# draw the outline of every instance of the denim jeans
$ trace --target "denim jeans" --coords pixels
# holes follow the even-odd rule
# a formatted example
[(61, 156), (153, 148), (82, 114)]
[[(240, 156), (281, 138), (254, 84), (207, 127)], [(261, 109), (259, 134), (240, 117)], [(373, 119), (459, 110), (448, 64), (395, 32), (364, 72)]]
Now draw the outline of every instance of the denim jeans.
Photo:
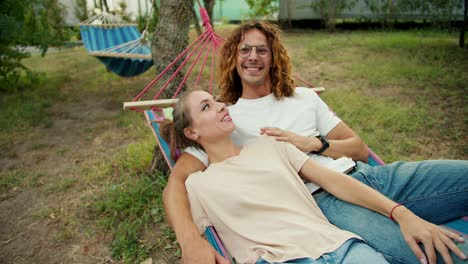
[[(468, 215), (468, 161), (457, 161), (440, 160), (436, 161), (408, 162), (398, 162), (384, 166), (373, 167), (359, 162), (356, 171), (352, 173), (352, 177), (377, 190), (396, 202), (403, 204), (417, 215), (426, 220), (435, 224), (440, 224), (456, 218)], [(363, 237), (370, 246), (382, 253), (390, 263), (419, 263), (417, 259), (403, 238), (398, 225), (388, 218), (380, 214), (367, 209), (344, 202), (324, 191), (314, 195), (315, 200), (330, 222), (342, 229), (350, 231)], [(462, 263), (459, 258), (452, 254), (455, 263)], [(444, 263), (440, 255), (438, 255), (438, 263)]]
[[(357, 239), (350, 239), (343, 243), (339, 248), (332, 252), (324, 254), (318, 259), (306, 258), (296, 259), (287, 261), (282, 263), (307, 264), (375, 264), (383, 264), (388, 263), (382, 255), (376, 251), (371, 247), (361, 240)], [(270, 262), (261, 259), (256, 262), (256, 264), (266, 264)]]

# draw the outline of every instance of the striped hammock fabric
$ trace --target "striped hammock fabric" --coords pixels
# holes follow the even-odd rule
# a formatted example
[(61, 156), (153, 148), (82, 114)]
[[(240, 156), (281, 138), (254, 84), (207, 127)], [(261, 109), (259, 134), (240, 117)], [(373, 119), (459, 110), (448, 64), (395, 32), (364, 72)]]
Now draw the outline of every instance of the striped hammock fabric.
[(80, 23), (80, 32), (85, 47), (89, 54), (99, 59), (106, 67), (110, 71), (122, 77), (132, 77), (143, 73), (149, 69), (153, 64), (150, 43), (146, 39), (146, 34), (142, 35), (138, 30), (135, 24), (127, 24), (123, 23), (117, 18), (109, 14), (101, 14)]

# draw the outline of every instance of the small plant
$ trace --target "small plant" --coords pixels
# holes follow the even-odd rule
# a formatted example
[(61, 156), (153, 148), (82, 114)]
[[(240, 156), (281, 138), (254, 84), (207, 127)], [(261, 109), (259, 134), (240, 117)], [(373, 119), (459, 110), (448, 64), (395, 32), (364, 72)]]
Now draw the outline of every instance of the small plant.
[(250, 16), (252, 18), (259, 19), (257, 18), (277, 19), (272, 15), (277, 13), (279, 9), (279, 1), (275, 0), (259, 0), (261, 1), (253, 0), (246, 0), (246, 1), (250, 8), (251, 9)]
[(341, 14), (344, 10), (352, 8), (356, 2), (355, 0), (319, 0), (312, 3), (312, 7), (315, 11), (319, 13), (323, 22), (328, 30), (332, 32), (336, 31), (336, 23)]

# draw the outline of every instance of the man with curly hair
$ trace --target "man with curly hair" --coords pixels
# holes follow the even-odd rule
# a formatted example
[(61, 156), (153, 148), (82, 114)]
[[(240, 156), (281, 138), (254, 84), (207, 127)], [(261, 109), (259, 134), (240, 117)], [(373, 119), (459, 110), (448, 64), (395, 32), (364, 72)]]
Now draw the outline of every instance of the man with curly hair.
[[(221, 92), (221, 100), (230, 104), (229, 112), (237, 127), (232, 136), (235, 143), (242, 146), (261, 134), (266, 134), (291, 143), (317, 161), (324, 165), (349, 175), (374, 188), (391, 199), (407, 207), (421, 217), (433, 223), (438, 224), (468, 214), (468, 161), (443, 161), (399, 162), (385, 166), (373, 167), (367, 165), (368, 149), (357, 134), (330, 111), (328, 107), (314, 92), (307, 88), (295, 87), (291, 74), (291, 65), (289, 57), (280, 39), (280, 29), (275, 25), (267, 22), (253, 21), (244, 24), (234, 30), (224, 45), (220, 54), (219, 85)], [(389, 218), (339, 200), (312, 183), (308, 183), (308, 188), (321, 209), (331, 223), (343, 229), (356, 233), (365, 239), (369, 245), (382, 253), (390, 263), (435, 263), (439, 251), (438, 261), (451, 262), (450, 251), (455, 249), (443, 247), (439, 244), (429, 245), (424, 244), (424, 252), (418, 244), (420, 237), (402, 237), (399, 226)], [(173, 228), (182, 250), (183, 263), (229, 263), (223, 258), (201, 237), (191, 217), (190, 208), (184, 183), (191, 173), (205, 169), (209, 162), (205, 153), (192, 149), (187, 149), (178, 160), (172, 171), (163, 195), (166, 212), (169, 222)], [(444, 213), (435, 215), (427, 207), (439, 206)], [(400, 210), (396, 207), (393, 213), (398, 214)]]

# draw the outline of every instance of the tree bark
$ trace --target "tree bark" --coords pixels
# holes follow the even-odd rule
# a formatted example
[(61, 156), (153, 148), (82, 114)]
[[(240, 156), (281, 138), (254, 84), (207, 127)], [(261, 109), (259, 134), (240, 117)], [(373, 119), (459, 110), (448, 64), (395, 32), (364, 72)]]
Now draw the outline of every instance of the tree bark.
[[(191, 8), (193, 1), (165, 0), (166, 1), (161, 1), (159, 9), (159, 19), (154, 33), (153, 58), (157, 74), (164, 70), (188, 45), (188, 34), (191, 17)], [(172, 97), (180, 84), (184, 74), (182, 70), (161, 95), (160, 99), (166, 99)], [(157, 84), (159, 89), (165, 82), (175, 71), (182, 62), (183, 58), (169, 70)]]
[(201, 35), (202, 34), (202, 30), (201, 29), (199, 20), (196, 13), (195, 8), (193, 5), (191, 9), (193, 22), (198, 35)]
[(140, 0), (138, 0), (138, 15), (139, 17), (143, 17), (142, 14)]
[[(172, 0), (165, 0), (160, 2), (158, 23), (154, 33), (154, 43), (152, 49), (153, 62), (155, 62), (156, 74), (161, 72), (188, 46), (188, 34), (191, 17), (192, 19), (191, 11), (193, 4), (193, 0), (186, 1)], [(168, 167), (161, 153), (161, 150), (156, 146), (153, 152), (153, 157), (150, 169), (152, 173), (157, 170), (163, 173), (168, 173)], [(185, 75), (183, 69), (170, 83), (161, 95), (159, 99), (164, 99), (171, 98), (175, 93)], [(181, 58), (156, 84), (154, 88), (155, 95), (159, 90), (172, 75), (181, 64), (185, 58)]]
[(164, 175), (169, 175), (170, 171), (170, 169), (158, 145), (156, 145), (153, 150), (153, 154), (149, 170), (151, 176), (152, 176), (157, 179), (155, 172), (159, 172)]
[(293, 6), (291, 5), (293, 4), (292, 1), (287, 1), (287, 13), (288, 29), (292, 29), (292, 22), (291, 15)]
[(208, 14), (210, 21), (210, 23), (214, 30), (213, 12), (214, 6), (215, 1), (213, 0), (204, 0), (204, 6)]
[(105, 12), (109, 12), (109, 8), (108, 5), (107, 0), (101, 0), (101, 9), (107, 11)]

